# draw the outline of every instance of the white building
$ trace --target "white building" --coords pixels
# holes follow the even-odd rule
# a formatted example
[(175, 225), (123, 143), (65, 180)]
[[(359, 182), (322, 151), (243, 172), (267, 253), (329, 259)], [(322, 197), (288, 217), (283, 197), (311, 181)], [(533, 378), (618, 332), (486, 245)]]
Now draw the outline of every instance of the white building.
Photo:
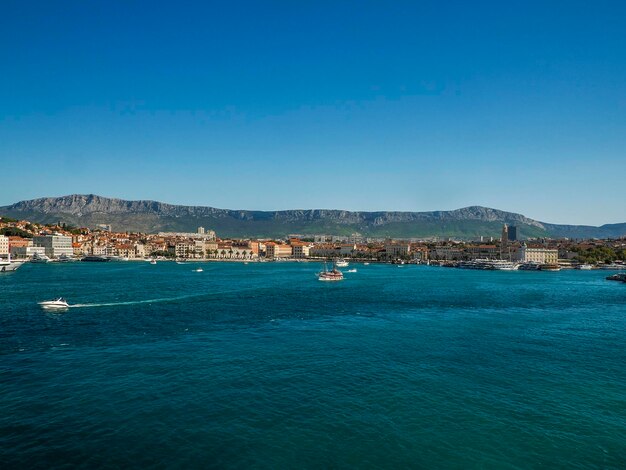
[(8, 236), (0, 235), (0, 258), (4, 259), (9, 257), (9, 240)]
[(551, 249), (540, 247), (529, 247), (524, 244), (518, 251), (517, 256), (518, 260), (522, 262), (530, 262), (542, 264), (554, 264), (558, 262), (558, 249)]
[(198, 238), (211, 240), (215, 240), (216, 236), (215, 231), (211, 230), (207, 230), (201, 227), (204, 231), (203, 233), (185, 232), (159, 232), (158, 235), (159, 237), (172, 238), (176, 237), (177, 238), (181, 238), (194, 239)]
[(402, 257), (406, 257), (410, 254), (411, 250), (410, 244), (406, 243), (386, 243), (385, 246), (386, 256), (389, 258), (394, 259)]
[(33, 237), (33, 246), (44, 247), (46, 256), (54, 258), (64, 255), (69, 257), (73, 256), (72, 237), (61, 235), (47, 235), (43, 236), (37, 236)]
[(292, 243), (292, 254), (293, 258), (297, 258), (300, 259), (309, 257), (310, 251), (313, 245), (308, 243)]
[(11, 255), (16, 258), (32, 258), (36, 254), (42, 256), (46, 254), (44, 247), (28, 246), (20, 246), (16, 247), (11, 247)]
[(176, 257), (181, 258), (191, 258), (195, 257), (196, 249), (196, 245), (194, 241), (184, 241), (176, 243), (175, 248), (175, 253)]

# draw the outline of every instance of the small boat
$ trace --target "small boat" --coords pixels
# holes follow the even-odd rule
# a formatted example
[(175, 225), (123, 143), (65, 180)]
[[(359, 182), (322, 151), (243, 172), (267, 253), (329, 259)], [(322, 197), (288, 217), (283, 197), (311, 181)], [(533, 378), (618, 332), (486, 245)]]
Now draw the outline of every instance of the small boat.
[(526, 271), (539, 270), (540, 265), (538, 263), (532, 262), (527, 262), (519, 265), (519, 270)]
[(356, 273), (357, 271), (357, 269), (355, 268), (353, 268), (346, 271), (349, 273)]
[(192, 271), (196, 272), (203, 272), (203, 269), (202, 268), (198, 268)]
[(626, 270), (626, 264), (622, 264), (610, 263), (612, 264), (599, 265), (600, 269), (607, 270)]
[(578, 270), (589, 270), (593, 269), (593, 266), (589, 264), (582, 264), (577, 267)]
[(371, 263), (367, 262), (362, 263), (367, 266), (367, 265), (371, 265), (369, 264)]
[(561, 267), (557, 264), (547, 263), (549, 264), (544, 264), (540, 265), (539, 270), (542, 271), (554, 272), (562, 270), (561, 269)]
[(156, 265), (157, 263), (157, 261), (155, 260), (151, 260), (150, 263), (152, 265)]
[(323, 281), (340, 281), (344, 279), (342, 272), (337, 269), (334, 265), (332, 270), (328, 270), (325, 263), (324, 266), (324, 270), (318, 274), (318, 280)]
[(39, 254), (40, 253), (34, 253), (30, 261), (32, 263), (47, 263), (51, 260), (48, 256)]
[(338, 267), (347, 267), (349, 264), (349, 262), (344, 259), (340, 259), (336, 261), (335, 266)]
[(619, 281), (626, 282), (626, 273), (617, 273), (606, 277), (606, 280)]
[(39, 304), (43, 309), (48, 310), (57, 310), (70, 308), (67, 302), (63, 297), (56, 299), (47, 301), (39, 302)]

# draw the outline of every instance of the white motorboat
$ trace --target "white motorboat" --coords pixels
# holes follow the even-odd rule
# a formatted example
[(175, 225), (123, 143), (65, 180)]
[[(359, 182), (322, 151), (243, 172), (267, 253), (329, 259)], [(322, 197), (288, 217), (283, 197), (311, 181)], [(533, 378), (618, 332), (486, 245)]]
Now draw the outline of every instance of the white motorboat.
[(578, 266), (577, 269), (582, 270), (589, 270), (593, 269), (593, 266), (589, 264), (582, 264)]
[(202, 268), (198, 268), (193, 271), (195, 272), (203, 272), (203, 269)]
[(362, 264), (366, 265), (370, 265), (370, 263), (369, 262), (365, 262)]
[(45, 255), (42, 255), (38, 253), (34, 253), (30, 261), (32, 263), (48, 263), (50, 260), (50, 258), (44, 254)]
[(44, 309), (49, 310), (54, 310), (65, 309), (69, 308), (69, 306), (67, 302), (64, 298), (57, 298), (59, 299), (40, 302), (39, 301), (39, 305)]
[(357, 269), (355, 268), (353, 268), (346, 271), (349, 273), (356, 273), (357, 271)]
[(153, 259), (153, 260), (150, 261), (151, 266), (152, 265), (156, 265), (157, 263), (157, 261)]
[(344, 259), (340, 259), (335, 262), (336, 267), (347, 267), (349, 264), (349, 262)]
[(24, 263), (21, 261), (12, 261), (10, 255), (9, 255), (7, 259), (0, 259), (0, 272), (11, 272), (17, 270)]

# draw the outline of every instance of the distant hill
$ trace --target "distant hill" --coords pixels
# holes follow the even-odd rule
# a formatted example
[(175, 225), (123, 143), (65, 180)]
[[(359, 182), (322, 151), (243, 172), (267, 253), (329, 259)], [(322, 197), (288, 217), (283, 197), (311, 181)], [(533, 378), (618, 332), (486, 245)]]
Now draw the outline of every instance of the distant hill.
[(63, 222), (68, 224), (93, 228), (98, 224), (111, 224), (115, 230), (153, 233), (161, 231), (195, 231), (198, 226), (215, 230), (220, 237), (280, 237), (290, 234), (322, 234), (347, 235), (357, 232), (364, 236), (408, 238), (436, 236), (445, 237), (473, 238), (479, 236), (499, 236), (503, 222), (518, 226), (518, 238), (549, 236), (559, 236), (575, 238), (606, 238), (626, 235), (626, 223), (605, 225), (599, 227), (549, 224), (533, 220), (522, 215), (484, 207), (475, 206), (449, 211), (415, 212), (361, 212), (319, 209), (308, 210), (259, 211), (218, 209), (214, 207), (173, 205), (154, 201), (129, 201), (92, 195), (71, 195), (55, 198), (42, 198), (19, 202), (9, 206), (0, 207), (0, 215), (43, 223)]

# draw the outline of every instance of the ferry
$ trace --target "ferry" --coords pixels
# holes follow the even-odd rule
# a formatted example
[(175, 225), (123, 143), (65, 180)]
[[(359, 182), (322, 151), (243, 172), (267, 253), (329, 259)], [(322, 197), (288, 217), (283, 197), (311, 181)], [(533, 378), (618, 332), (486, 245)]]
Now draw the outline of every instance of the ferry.
[(343, 273), (337, 269), (334, 265), (332, 270), (328, 271), (326, 264), (324, 264), (324, 270), (318, 274), (318, 280), (323, 281), (340, 281), (344, 279)]
[(510, 261), (500, 260), (495, 260), (491, 263), (492, 265), (494, 270), (508, 271), (512, 271), (520, 269), (519, 268), (519, 264)]

